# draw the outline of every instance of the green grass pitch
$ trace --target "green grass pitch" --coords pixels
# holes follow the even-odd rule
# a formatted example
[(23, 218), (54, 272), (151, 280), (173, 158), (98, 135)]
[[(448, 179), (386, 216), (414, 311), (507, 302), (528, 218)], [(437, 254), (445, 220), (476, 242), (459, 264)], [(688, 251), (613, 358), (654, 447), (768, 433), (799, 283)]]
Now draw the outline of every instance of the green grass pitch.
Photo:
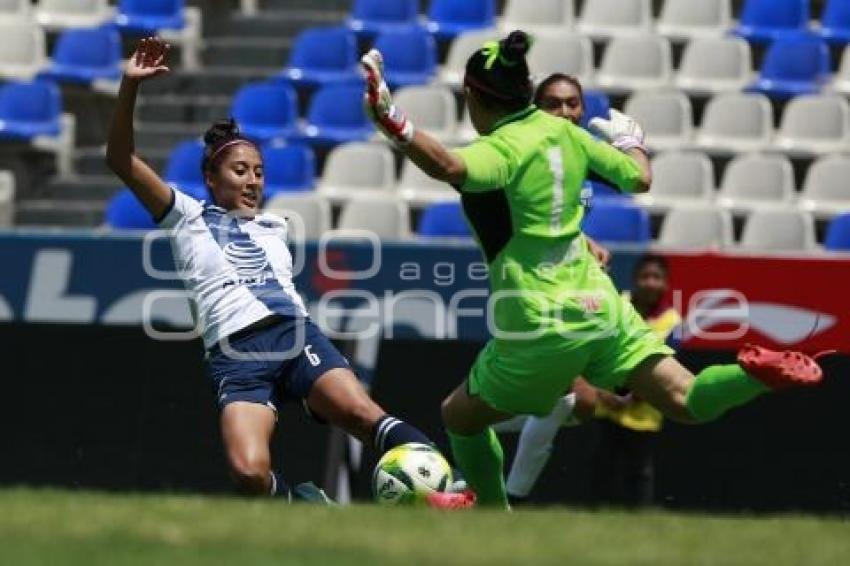
[(15, 489), (0, 491), (0, 564), (17, 566), (40, 565), (186, 565), (251, 564), (380, 565), (388, 564), (479, 565), (549, 564), (638, 566), (765, 565), (838, 566), (850, 557), (850, 521), (796, 516), (766, 517), (716, 517), (659, 512), (578, 511), (562, 509), (519, 510), (512, 513), (489, 511), (440, 512), (421, 508), (383, 508), (372, 504), (333, 508), (283, 504), (279, 501), (185, 496), (114, 495), (72, 492)]

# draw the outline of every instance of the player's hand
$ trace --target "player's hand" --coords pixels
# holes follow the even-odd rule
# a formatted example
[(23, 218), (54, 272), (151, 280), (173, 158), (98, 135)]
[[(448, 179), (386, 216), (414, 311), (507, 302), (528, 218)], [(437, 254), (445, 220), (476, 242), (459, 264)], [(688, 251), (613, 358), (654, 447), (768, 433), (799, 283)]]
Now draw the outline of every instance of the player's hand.
[(381, 132), (394, 143), (400, 145), (407, 145), (413, 140), (415, 129), (413, 125), (401, 111), (394, 105), (390, 91), (384, 78), (383, 58), (379, 50), (372, 49), (361, 58), (361, 65), (366, 81), (366, 91), (364, 97), (364, 103), (367, 115)]
[(646, 152), (644, 131), (638, 122), (629, 116), (611, 108), (608, 121), (599, 117), (591, 119), (588, 125), (589, 130), (623, 152), (633, 149), (639, 149)]
[(611, 251), (591, 238), (586, 236), (586, 237), (590, 251), (598, 263), (603, 269), (607, 269), (609, 266), (611, 258)]
[(166, 59), (170, 46), (160, 38), (154, 37), (149, 37), (141, 40), (136, 50), (128, 61), (125, 70), (125, 77), (132, 80), (141, 81), (170, 71), (169, 67), (165, 65)]

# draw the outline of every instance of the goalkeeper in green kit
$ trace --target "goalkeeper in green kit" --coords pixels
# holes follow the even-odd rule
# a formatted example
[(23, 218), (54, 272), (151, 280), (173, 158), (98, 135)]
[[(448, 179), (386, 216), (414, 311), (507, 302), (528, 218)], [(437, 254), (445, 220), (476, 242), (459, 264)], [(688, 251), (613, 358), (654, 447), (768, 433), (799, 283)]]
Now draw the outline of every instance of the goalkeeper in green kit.
[(501, 447), (491, 425), (518, 414), (547, 415), (580, 374), (595, 386), (610, 390), (624, 385), (672, 419), (688, 423), (706, 422), (772, 389), (793, 385), (813, 385), (822, 379), (822, 370), (812, 358), (796, 352), (775, 352), (751, 345), (739, 352), (737, 364), (708, 367), (695, 377), (672, 357), (673, 351), (661, 342), (597, 264), (580, 229), (583, 212), (579, 194), (586, 176), (591, 170), (627, 192), (646, 192), (652, 180), (641, 127), (632, 119), (612, 109), (610, 120), (595, 119), (590, 126), (604, 142), (567, 120), (551, 116), (531, 105), (532, 87), (525, 55), (531, 45), (527, 34), (517, 30), (499, 42), (488, 42), (471, 56), (466, 67), (464, 94), (472, 122), (481, 137), (467, 146), (450, 152), (428, 134), (417, 130), (393, 103), (384, 79), (381, 54), (373, 49), (360, 60), (367, 78), (366, 108), (378, 128), (410, 159), (427, 174), (452, 185), (461, 193), (463, 210), (488, 264), (491, 292), (488, 305), (488, 323), (492, 337), (478, 357), (466, 380), (443, 401), (442, 412), (455, 460), (481, 504), (507, 507)]

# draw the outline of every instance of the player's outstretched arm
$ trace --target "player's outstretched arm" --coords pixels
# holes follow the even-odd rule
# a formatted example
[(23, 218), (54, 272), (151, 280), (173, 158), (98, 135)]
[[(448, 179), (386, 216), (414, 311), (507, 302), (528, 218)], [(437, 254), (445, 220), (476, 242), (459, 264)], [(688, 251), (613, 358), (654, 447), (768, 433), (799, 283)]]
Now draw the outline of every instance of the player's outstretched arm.
[(447, 150), (438, 140), (424, 132), (418, 131), (410, 121), (393, 102), (383, 74), (383, 59), (380, 52), (373, 49), (361, 58), (361, 64), (366, 80), (366, 90), (364, 101), (366, 112), (377, 128), (401, 151), (428, 175), (436, 179), (458, 186), (462, 185), (466, 176), (465, 164), (461, 159)]
[(165, 63), (169, 46), (162, 39), (150, 37), (141, 40), (137, 49), (128, 61), (123, 75), (107, 144), (106, 161), (111, 170), (130, 188), (145, 207), (156, 218), (161, 218), (167, 211), (171, 203), (172, 191), (153, 169), (135, 154), (134, 141), (133, 116), (138, 89), (141, 82), (169, 71)]
[[(645, 134), (639, 123), (631, 117), (611, 108), (608, 120), (598, 117), (591, 120), (589, 124), (589, 130), (606, 141), (612, 146), (621, 152), (631, 157), (640, 170), (640, 175), (630, 192), (647, 192), (651, 186), (652, 180), (651, 165), (645, 145)], [(601, 165), (602, 170), (612, 169), (610, 157), (591, 155), (591, 166), (600, 162), (609, 162)]]

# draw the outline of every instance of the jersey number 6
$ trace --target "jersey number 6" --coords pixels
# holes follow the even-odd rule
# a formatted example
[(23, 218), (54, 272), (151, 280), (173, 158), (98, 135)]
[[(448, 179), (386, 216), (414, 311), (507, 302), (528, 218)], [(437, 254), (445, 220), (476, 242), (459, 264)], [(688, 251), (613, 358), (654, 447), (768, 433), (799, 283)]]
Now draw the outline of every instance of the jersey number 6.
[(320, 357), (316, 354), (311, 352), (312, 344), (304, 347), (304, 352), (310, 364), (314, 367), (320, 366), (321, 361)]

